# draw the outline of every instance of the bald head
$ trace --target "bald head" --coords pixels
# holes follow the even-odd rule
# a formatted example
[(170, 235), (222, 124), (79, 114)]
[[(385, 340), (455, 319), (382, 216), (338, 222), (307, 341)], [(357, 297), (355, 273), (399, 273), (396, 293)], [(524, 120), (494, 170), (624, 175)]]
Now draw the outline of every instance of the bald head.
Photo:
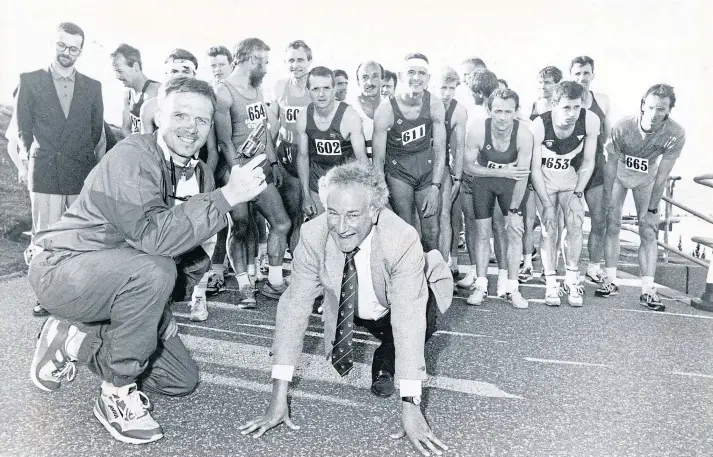
[(356, 72), (357, 82), (361, 90), (362, 95), (367, 96), (378, 96), (381, 90), (383, 74), (383, 68), (379, 63), (369, 60), (371, 61), (366, 61), (359, 65)]

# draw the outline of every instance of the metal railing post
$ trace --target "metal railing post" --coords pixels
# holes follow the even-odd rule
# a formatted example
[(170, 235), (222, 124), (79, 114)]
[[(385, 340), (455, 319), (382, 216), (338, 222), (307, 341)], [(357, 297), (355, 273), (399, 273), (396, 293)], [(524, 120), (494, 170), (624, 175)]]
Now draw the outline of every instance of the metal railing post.
[[(697, 309), (713, 312), (713, 261), (711, 261), (709, 265), (705, 289), (703, 294), (700, 299), (693, 299), (691, 302), (691, 306)], [(713, 248), (713, 239), (709, 238), (696, 237), (692, 237), (692, 241)]]

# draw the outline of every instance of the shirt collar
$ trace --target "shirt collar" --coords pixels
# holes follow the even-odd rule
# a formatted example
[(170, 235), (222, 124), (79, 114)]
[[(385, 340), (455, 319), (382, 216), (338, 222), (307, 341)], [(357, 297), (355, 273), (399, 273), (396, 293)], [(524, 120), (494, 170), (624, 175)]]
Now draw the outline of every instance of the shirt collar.
[(369, 233), (359, 246), (359, 252), (370, 252), (371, 249), (372, 237), (374, 231), (374, 227), (373, 225)]
[(76, 74), (76, 70), (77, 69), (73, 68), (71, 73), (67, 76), (64, 76), (57, 71), (56, 69), (56, 65), (54, 62), (49, 66), (49, 70), (54, 80), (67, 79), (68, 79), (74, 82), (75, 80)]
[[(157, 144), (162, 152), (165, 159), (168, 163), (171, 159), (170, 151), (162, 136), (161, 136), (158, 131), (154, 133), (157, 139)], [(198, 162), (198, 159), (192, 158), (185, 164), (184, 168), (188, 167), (195, 168)], [(181, 165), (174, 164), (179, 167)]]

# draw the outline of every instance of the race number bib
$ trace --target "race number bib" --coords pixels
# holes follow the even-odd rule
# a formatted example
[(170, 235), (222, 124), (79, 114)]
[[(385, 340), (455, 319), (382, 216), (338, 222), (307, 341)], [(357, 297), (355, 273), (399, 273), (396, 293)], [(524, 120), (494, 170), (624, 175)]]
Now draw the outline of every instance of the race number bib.
[(339, 140), (335, 140), (315, 139), (315, 144), (318, 155), (333, 156), (342, 155), (341, 147), (341, 143)]
[(414, 128), (402, 132), (402, 144), (405, 145), (424, 137), (426, 133), (425, 123)]
[(643, 173), (648, 173), (649, 167), (649, 163), (648, 159), (636, 157), (625, 155), (625, 165), (627, 170)]
[(500, 169), (505, 168), (509, 165), (508, 164), (498, 163), (494, 163), (496, 162), (489, 161), (487, 165), (487, 168), (492, 169)]
[(569, 169), (571, 159), (567, 158), (560, 158), (549, 157), (545, 158), (542, 158), (542, 167), (544, 168), (558, 170), (565, 170)]
[(302, 108), (300, 107), (294, 107), (288, 106), (286, 107), (285, 108), (285, 122), (289, 124), (292, 124), (297, 122), (297, 118), (299, 113)]
[(246, 118), (245, 123), (249, 129), (253, 129), (266, 120), (267, 116), (265, 106), (262, 102), (258, 102), (246, 105)]

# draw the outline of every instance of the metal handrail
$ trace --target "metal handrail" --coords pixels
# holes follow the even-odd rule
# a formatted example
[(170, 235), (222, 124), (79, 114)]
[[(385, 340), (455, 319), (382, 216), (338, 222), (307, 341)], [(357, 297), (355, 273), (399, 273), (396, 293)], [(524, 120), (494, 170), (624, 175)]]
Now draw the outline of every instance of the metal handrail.
[[(678, 250), (677, 248), (666, 243), (662, 242), (657, 239), (657, 245), (661, 247), (666, 251), (670, 251), (679, 256), (684, 258), (705, 268), (709, 268), (709, 263), (704, 260), (697, 258)], [(638, 227), (632, 225), (626, 224), (622, 224), (621, 229), (633, 232), (638, 234)]]
[[(708, 216), (673, 199), (673, 193), (676, 181), (682, 180), (680, 176), (669, 176), (665, 191), (666, 195), (661, 198), (665, 202), (664, 217), (664, 243), (660, 243), (657, 238), (657, 243), (664, 248), (663, 257), (664, 262), (668, 263), (668, 251), (669, 251), (705, 267), (708, 267), (708, 263), (700, 259), (685, 254), (669, 245), (669, 235), (672, 225), (672, 206), (675, 206), (709, 223), (713, 224), (713, 217)], [(713, 188), (713, 174), (707, 174), (694, 177), (694, 182), (708, 187)], [(691, 241), (698, 242), (694, 240), (699, 237), (694, 237)]]

